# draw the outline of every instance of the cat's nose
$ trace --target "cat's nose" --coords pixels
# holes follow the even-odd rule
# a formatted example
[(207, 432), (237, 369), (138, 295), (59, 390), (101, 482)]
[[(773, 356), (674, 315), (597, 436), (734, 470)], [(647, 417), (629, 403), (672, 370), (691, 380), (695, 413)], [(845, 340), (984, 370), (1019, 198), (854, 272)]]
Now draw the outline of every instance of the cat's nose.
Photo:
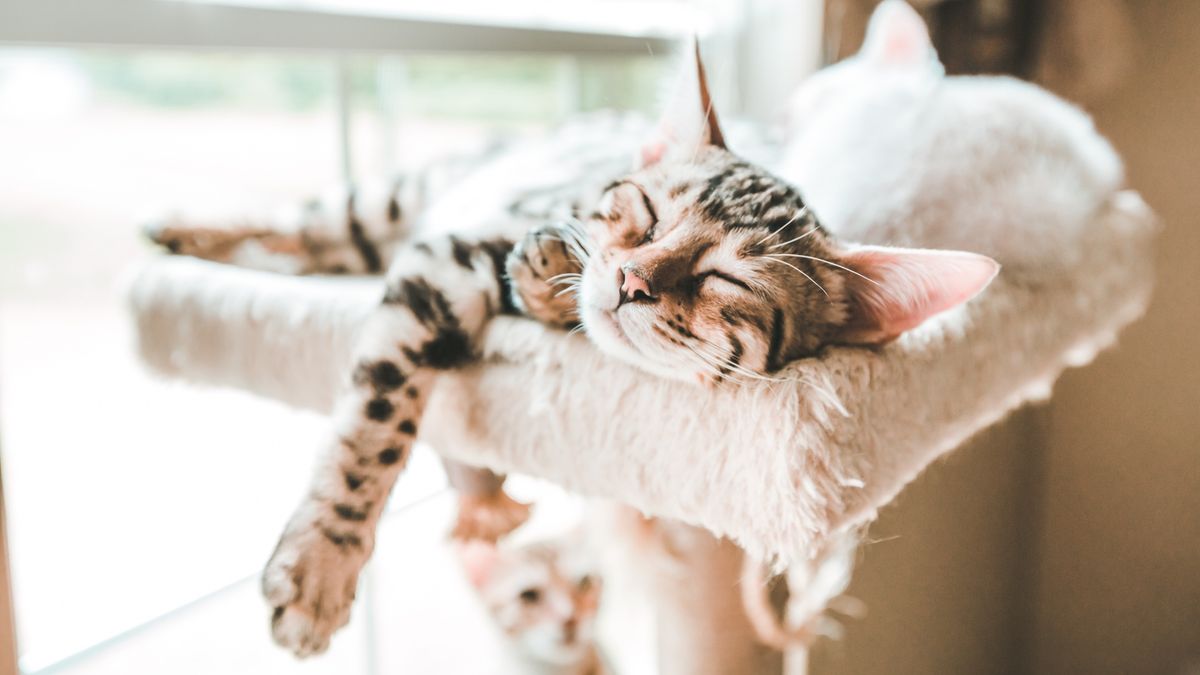
[(647, 280), (636, 271), (632, 266), (627, 263), (618, 270), (618, 281), (620, 292), (618, 307), (627, 302), (651, 302), (657, 299), (653, 293), (650, 285)]
[(563, 624), (562, 629), (564, 642), (571, 644), (575, 639), (578, 627), (578, 622), (576, 618), (573, 617), (566, 620)]

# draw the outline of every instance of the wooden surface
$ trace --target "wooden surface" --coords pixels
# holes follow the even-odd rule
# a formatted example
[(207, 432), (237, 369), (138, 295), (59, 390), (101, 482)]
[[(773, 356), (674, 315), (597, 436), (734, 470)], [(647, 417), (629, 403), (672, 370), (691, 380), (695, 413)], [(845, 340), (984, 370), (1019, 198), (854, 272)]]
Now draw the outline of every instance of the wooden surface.
[(0, 675), (15, 675), (17, 671), (17, 655), (15, 631), (7, 539), (6, 514), (3, 499), (3, 484), (2, 469), (0, 469)]

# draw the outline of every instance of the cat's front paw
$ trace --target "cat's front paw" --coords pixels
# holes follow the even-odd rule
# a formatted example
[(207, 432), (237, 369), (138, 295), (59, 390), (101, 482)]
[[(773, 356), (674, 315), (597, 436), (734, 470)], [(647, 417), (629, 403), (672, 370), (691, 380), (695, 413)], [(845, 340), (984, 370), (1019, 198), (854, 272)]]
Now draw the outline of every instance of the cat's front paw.
[(274, 640), (301, 658), (321, 653), (327, 649), (332, 634), (348, 622), (359, 574), (369, 554), (370, 542), (364, 540), (364, 533), (349, 530), (341, 531), (318, 522), (297, 519), (288, 527), (262, 575), (262, 593), (273, 609), (271, 627)]
[(561, 225), (549, 224), (531, 229), (512, 251), (507, 259), (506, 270), (513, 284), (513, 292), (523, 311), (531, 317), (548, 324), (566, 327), (578, 323), (576, 299), (571, 287), (578, 282), (577, 276), (581, 271), (580, 264), (564, 241), (568, 236)]

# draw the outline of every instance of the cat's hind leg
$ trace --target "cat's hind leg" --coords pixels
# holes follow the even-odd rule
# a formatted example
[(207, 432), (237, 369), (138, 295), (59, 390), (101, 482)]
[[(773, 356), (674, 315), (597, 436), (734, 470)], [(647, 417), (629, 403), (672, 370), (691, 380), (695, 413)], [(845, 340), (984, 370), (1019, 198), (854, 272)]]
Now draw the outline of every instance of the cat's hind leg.
[(379, 274), (388, 266), (392, 253), (407, 234), (413, 209), (401, 205), (403, 181), (388, 185), (372, 183), (359, 187), (333, 190), (321, 198), (264, 212), (204, 213), (183, 211), (160, 214), (143, 225), (143, 232), (149, 240), (173, 253), (260, 270), (298, 274)]
[(316, 470), (308, 492), (286, 528), (262, 578), (263, 593), (273, 609), (272, 630), (275, 640), (301, 657), (324, 651), (333, 632), (347, 622), (360, 571), (373, 551), (376, 528), (393, 485), (403, 469), (418, 433), (426, 400), (438, 372), (463, 366), (475, 358), (478, 338), (489, 317), (510, 307), (502, 266), (512, 243), (498, 240), (472, 242), (449, 238), (404, 247), (392, 269), (383, 303), (370, 318), (359, 343), (351, 389), (341, 400), (335, 413), (335, 434)]
[(530, 505), (513, 499), (504, 489), (506, 477), (495, 473), (485, 468), (467, 465), (444, 458), (443, 463), (450, 482), (458, 493), (458, 512), (450, 534), (451, 538), (463, 541), (480, 540), (493, 543), (527, 521), (531, 510)]

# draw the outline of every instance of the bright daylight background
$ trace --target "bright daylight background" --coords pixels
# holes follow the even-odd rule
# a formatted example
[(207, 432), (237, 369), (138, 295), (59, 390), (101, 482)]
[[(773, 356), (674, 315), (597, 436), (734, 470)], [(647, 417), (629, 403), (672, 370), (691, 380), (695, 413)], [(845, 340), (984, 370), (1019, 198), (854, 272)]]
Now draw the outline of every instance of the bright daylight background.
[[(452, 644), (483, 619), (461, 615), (469, 600), (424, 580), (426, 571), (452, 569), (438, 545), (451, 507), (437, 463), (425, 452), (400, 483), (383, 537), (361, 613), (324, 660), (299, 665), (266, 639), (267, 610), (257, 595), (257, 573), (305, 484), (324, 420), (240, 393), (199, 389), (152, 379), (136, 363), (120, 288), (122, 275), (153, 251), (138, 238), (137, 219), (155, 206), (277, 202), (302, 198), (341, 180), (338, 86), (348, 94), (353, 172), (361, 177), (410, 168), (441, 154), (470, 149), (501, 133), (535, 131), (582, 109), (653, 107), (660, 62), (648, 55), (582, 59), (558, 56), (425, 54), (400, 56), (98, 48), (22, 48), (0, 47), (0, 320), (0, 427), (22, 671), (29, 673), (371, 672), (402, 660), (409, 672), (452, 672), (465, 663)], [(407, 598), (408, 605), (389, 607), (370, 602), (377, 595)], [(364, 3), (342, 3), (353, 11), (371, 11)], [(415, 631), (423, 640), (390, 640)]]

